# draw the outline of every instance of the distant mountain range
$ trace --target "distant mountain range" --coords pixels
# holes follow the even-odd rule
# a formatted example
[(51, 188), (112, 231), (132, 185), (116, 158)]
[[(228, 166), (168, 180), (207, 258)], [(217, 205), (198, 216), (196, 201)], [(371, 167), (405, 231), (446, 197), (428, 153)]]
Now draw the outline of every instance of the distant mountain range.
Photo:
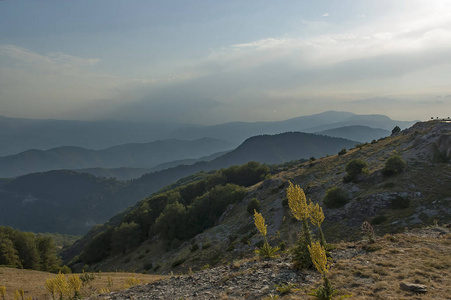
[(202, 138), (202, 139), (191, 141), (173, 140), (163, 140), (147, 143), (137, 144), (127, 144), (116, 146), (101, 150), (92, 150), (79, 147), (60, 147), (44, 151), (40, 150), (29, 150), (15, 155), (0, 157), (0, 177), (12, 177), (30, 173), (61, 169), (69, 169), (92, 168), (96, 167), (109, 168), (127, 167), (136, 168), (151, 168), (163, 163), (168, 163), (176, 160), (187, 159), (196, 159), (214, 153), (232, 149), (232, 143), (221, 140), (210, 138)]
[[(310, 149), (310, 147), (316, 147), (316, 142), (310, 144), (306, 141), (313, 136), (309, 135), (302, 136), (307, 139), (302, 142), (307, 144), (302, 150), (286, 147), (283, 142), (296, 143), (303, 134), (291, 134), (298, 137), (292, 141), (285, 140), (289, 134), (279, 136), (280, 141), (271, 143), (265, 147), (261, 147), (255, 146), (261, 141), (267, 143), (262, 136), (257, 136), (246, 141), (234, 151), (226, 155), (226, 152), (220, 152), (206, 157), (202, 157), (198, 159), (189, 159), (179, 160), (161, 164), (152, 168), (130, 168), (126, 167), (110, 169), (106, 168), (92, 168), (76, 170), (76, 171), (89, 173), (101, 177), (115, 177), (119, 180), (128, 180), (137, 178), (147, 173), (150, 173), (182, 165), (192, 165), (198, 162), (209, 162), (217, 158), (222, 157), (211, 164), (218, 163), (219, 167), (223, 165), (218, 161), (225, 162), (229, 160), (234, 164), (246, 162), (253, 159), (263, 162), (270, 163), (281, 163), (292, 160), (297, 160), (300, 156), (309, 157), (309, 153), (314, 153), (318, 156), (323, 156), (329, 154), (334, 153), (343, 148), (348, 148), (353, 146), (357, 143), (370, 142), (377, 139), (388, 136), (391, 132), (387, 130), (371, 128), (366, 126), (360, 126), (356, 125), (317, 132), (316, 134), (332, 137), (343, 138), (357, 142), (343, 141), (343, 144), (337, 143), (337, 147), (325, 147), (329, 152), (318, 149)], [(248, 153), (249, 155), (242, 156), (237, 153)], [(285, 153), (285, 151), (293, 151), (289, 153)], [(274, 140), (279, 139), (274, 136)], [(312, 152), (305, 153), (307, 150)]]
[(249, 161), (257, 161), (263, 163), (281, 163), (293, 160), (307, 159), (312, 156), (316, 157), (337, 153), (340, 149), (352, 147), (356, 142), (343, 139), (297, 132), (283, 133), (285, 134), (259, 136), (248, 139), (236, 149), (208, 162), (204, 161), (189, 165), (182, 165), (146, 174), (137, 179), (125, 182), (110, 178), (99, 178), (89, 174), (63, 170), (29, 174), (15, 179), (6, 179), (0, 180), (0, 225), (8, 225), (19, 229), (40, 232), (55, 232), (71, 234), (83, 234), (94, 225), (105, 221), (116, 213), (135, 203), (139, 200), (184, 177), (203, 171), (208, 171), (245, 163)]
[(293, 131), (299, 131), (311, 133), (341, 127), (357, 125), (390, 130), (397, 126), (404, 128), (411, 126), (414, 122), (396, 121), (382, 115), (358, 115), (347, 112), (328, 111), (323, 113), (307, 116), (303, 116), (282, 121), (272, 122), (234, 122), (210, 126), (166, 123), (139, 123), (112, 121), (98, 121), (94, 122), (55, 120), (41, 120), (0, 117), (0, 156), (12, 155), (31, 149), (46, 150), (63, 146), (71, 146), (97, 150), (123, 144), (136, 143), (146, 143), (158, 140), (171, 139), (193, 140), (208, 137), (230, 141), (236, 147), (249, 137), (264, 134), (275, 134)]
[(115, 121), (97, 121), (93, 122), (68, 120), (11, 118), (0, 116), (0, 156), (16, 154), (30, 149), (47, 150), (53, 148), (64, 146), (74, 146), (92, 149), (102, 149), (116, 145), (131, 143), (145, 143), (161, 139), (168, 139), (168, 135), (176, 129), (188, 126), (187, 124), (165, 123), (139, 123)]
[(249, 137), (264, 134), (276, 134), (286, 132), (298, 131), (310, 133), (314, 133), (335, 128), (353, 126), (357, 125), (388, 130), (392, 130), (396, 125), (402, 129), (406, 128), (414, 124), (414, 121), (396, 121), (382, 115), (356, 115), (352, 113), (346, 112), (329, 111), (323, 113), (307, 116), (303, 116), (283, 121), (273, 122), (255, 122), (251, 123), (241, 122), (237, 122), (211, 126), (184, 128), (180, 128), (174, 131), (171, 135), (172, 138), (178, 138), (182, 137), (194, 139), (202, 137), (213, 137), (234, 142), (241, 142)]

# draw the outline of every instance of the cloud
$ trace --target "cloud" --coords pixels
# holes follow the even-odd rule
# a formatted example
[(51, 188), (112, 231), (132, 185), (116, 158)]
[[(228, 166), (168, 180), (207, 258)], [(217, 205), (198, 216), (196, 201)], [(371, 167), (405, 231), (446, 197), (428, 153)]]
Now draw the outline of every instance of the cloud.
[(47, 54), (46, 56), (38, 54), (27, 49), (12, 45), (0, 45), (0, 56), (5, 56), (20, 63), (37, 66), (42, 66), (59, 68), (63, 67), (71, 69), (94, 65), (98, 63), (100, 59), (85, 59), (73, 56), (59, 52), (55, 52)]
[[(384, 110), (402, 117), (396, 110), (409, 102), (410, 93), (447, 93), (451, 70), (451, 23), (439, 21), (436, 25), (427, 21), (408, 30), (400, 29), (389, 31), (365, 32), (350, 31), (346, 33), (323, 35), (310, 38), (269, 38), (233, 45), (213, 52), (206, 58), (181, 71), (177, 80), (163, 84), (158, 84), (142, 89), (138, 101), (127, 109), (121, 107), (120, 111), (128, 111), (129, 116), (160, 110), (165, 111), (171, 106), (179, 112), (174, 115), (177, 120), (211, 123), (234, 120), (275, 120), (332, 109), (341, 109), (345, 107), (356, 112), (368, 112), (384, 104), (390, 104), (390, 109)], [(359, 106), (349, 105), (349, 101), (370, 98), (374, 100), (359, 101)], [(426, 80), (429, 74), (444, 74), (430, 82)], [(440, 104), (424, 99), (433, 107)], [(420, 108), (414, 113), (421, 113)], [(376, 98), (382, 96), (388, 99)], [(152, 115), (158, 119), (158, 114)]]
[[(238, 120), (254, 121), (261, 120), (277, 120), (334, 109), (360, 113), (377, 112), (404, 119), (414, 118), (426, 111), (430, 114), (435, 109), (449, 109), (449, 102), (432, 100), (437, 94), (448, 95), (451, 78), (451, 16), (448, 7), (430, 9), (419, 1), (413, 1), (409, 8), (395, 15), (387, 13), (377, 18), (370, 14), (362, 20), (360, 12), (352, 13), (358, 26), (335, 29), (333, 23), (305, 21), (300, 22), (308, 34), (273, 36), (230, 45), (211, 50), (207, 56), (188, 63), (167, 77), (137, 79), (114, 76), (98, 71), (99, 59), (78, 57), (59, 52), (40, 54), (12, 45), (0, 45), (0, 91), (2, 99), (9, 99), (2, 109), (17, 113), (32, 108), (44, 115), (60, 115), (85, 116), (89, 110), (91, 117), (119, 118), (136, 120), (177, 121), (199, 123), (217, 123)], [(408, 103), (413, 104), (406, 110)]]
[(84, 106), (97, 99), (111, 99), (116, 95), (115, 88), (128, 81), (116, 76), (89, 71), (88, 69), (98, 63), (100, 59), (87, 59), (58, 52), (51, 53), (44, 55), (13, 45), (0, 45), (0, 86), (2, 101), (2, 114), (23, 117), (33, 117), (42, 118), (57, 117), (61, 118), (73, 117), (72, 112), (79, 110)]

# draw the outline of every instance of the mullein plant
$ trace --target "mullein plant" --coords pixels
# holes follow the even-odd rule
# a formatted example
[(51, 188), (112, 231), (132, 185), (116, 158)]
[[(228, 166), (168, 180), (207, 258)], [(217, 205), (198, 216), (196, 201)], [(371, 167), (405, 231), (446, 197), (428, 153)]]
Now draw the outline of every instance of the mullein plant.
[(314, 204), (310, 200), (309, 207), (309, 215), (311, 223), (315, 226), (318, 227), (319, 233), (320, 242), (322, 247), (326, 248), (326, 243), (323, 232), (321, 228), (321, 225), (325, 218), (322, 208), (323, 207), (320, 207), (318, 203)]
[(267, 233), (267, 225), (265, 224), (265, 220), (262, 215), (263, 214), (259, 213), (254, 209), (254, 222), (256, 227), (264, 238), (264, 242), (263, 246), (256, 250), (255, 253), (265, 258), (270, 258), (275, 257), (276, 253), (281, 249), (278, 247), (271, 247), (268, 242), (266, 237)]
[(80, 275), (71, 275), (68, 277), (68, 281), (69, 285), (71, 291), (72, 290), (74, 294), (73, 295), (72, 299), (81, 299), (81, 296), (80, 291), (82, 286), (82, 282), (79, 276)]
[(308, 268), (312, 265), (312, 263), (307, 246), (311, 244), (312, 238), (309, 226), (308, 221), (310, 217), (309, 206), (304, 192), (299, 185), (293, 185), (290, 181), (287, 190), (288, 205), (292, 214), (297, 220), (301, 221), (302, 227), (298, 242), (295, 245), (292, 250), (294, 266), (299, 269)]
[(331, 299), (336, 294), (335, 290), (327, 277), (327, 272), (328, 274), (330, 268), (330, 264), (327, 258), (326, 251), (324, 247), (322, 246), (320, 242), (314, 242), (307, 246), (314, 266), (322, 276), (323, 281), (323, 285), (317, 289), (312, 291), (309, 295), (314, 296), (318, 299), (322, 300), (326, 300)]
[(367, 238), (369, 243), (373, 243), (375, 242), (375, 238), (374, 229), (371, 225), (371, 224), (366, 221), (364, 221), (361, 226), (362, 231), (363, 235)]
[(5, 300), (6, 294), (6, 287), (4, 286), (0, 286), (0, 296), (1, 300)]

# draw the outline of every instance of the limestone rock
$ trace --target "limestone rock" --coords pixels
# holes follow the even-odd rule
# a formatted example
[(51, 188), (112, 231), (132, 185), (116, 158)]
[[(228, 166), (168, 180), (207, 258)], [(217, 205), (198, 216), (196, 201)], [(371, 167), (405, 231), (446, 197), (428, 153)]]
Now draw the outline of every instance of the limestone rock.
[(400, 288), (403, 290), (412, 292), (417, 293), (427, 293), (427, 289), (426, 285), (411, 283), (406, 282), (402, 282), (401, 284), (400, 282)]

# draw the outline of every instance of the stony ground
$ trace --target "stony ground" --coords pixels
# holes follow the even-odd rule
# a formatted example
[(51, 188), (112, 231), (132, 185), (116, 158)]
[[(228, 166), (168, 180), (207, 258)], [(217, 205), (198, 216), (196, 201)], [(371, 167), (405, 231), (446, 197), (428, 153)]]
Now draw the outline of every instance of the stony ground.
[(254, 260), (235, 262), (230, 265), (204, 270), (190, 275), (174, 276), (166, 280), (141, 286), (137, 286), (127, 290), (100, 296), (96, 299), (193, 299), (262, 299), (272, 294), (277, 294), (277, 285), (290, 284), (296, 284), (295, 288), (299, 288), (305, 285), (309, 285), (318, 280), (318, 274), (312, 271), (298, 271), (293, 269), (290, 258), (286, 257), (268, 261), (260, 260)]
[[(401, 234), (380, 236), (374, 244), (361, 241), (335, 244), (337, 248), (332, 251), (333, 264), (328, 276), (340, 295), (352, 295), (354, 299), (382, 299), (386, 300), (413, 299), (451, 299), (451, 277), (449, 273), (451, 266), (451, 234), (450, 225), (438, 226), (412, 230)], [(321, 279), (318, 273), (312, 270), (300, 271), (293, 269), (290, 256), (285, 256), (272, 260), (245, 259), (227, 265), (180, 276), (175, 276), (159, 281), (117, 292), (97, 296), (95, 299), (111, 300), (118, 299), (163, 299), (167, 300), (180, 299), (273, 299), (270, 294), (277, 295), (279, 299), (311, 299), (306, 295), (320, 284)], [(292, 284), (291, 293), (284, 296), (278, 288)], [(421, 293), (404, 286), (422, 287)]]

